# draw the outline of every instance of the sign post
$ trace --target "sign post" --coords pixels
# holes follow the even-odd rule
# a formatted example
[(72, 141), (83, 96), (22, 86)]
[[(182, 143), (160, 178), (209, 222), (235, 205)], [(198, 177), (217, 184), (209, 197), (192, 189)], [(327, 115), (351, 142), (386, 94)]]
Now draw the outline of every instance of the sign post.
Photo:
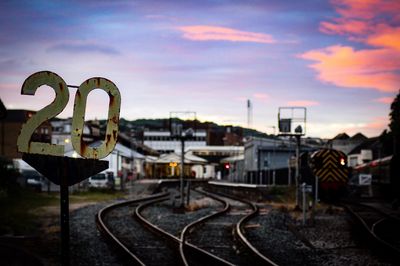
[(295, 153), (296, 157), (295, 172), (295, 210), (299, 210), (299, 198), (300, 196), (299, 192), (300, 168), (300, 157), (301, 137), (306, 134), (306, 107), (279, 107), (278, 112), (278, 120), (279, 136), (285, 136), (296, 137), (296, 149)]
[[(53, 72), (46, 71), (42, 71), (33, 74), (26, 79), (22, 87), (21, 94), (26, 95), (34, 95), (37, 89), (43, 85), (47, 85), (54, 89), (56, 96), (55, 100), (50, 104), (37, 112), (23, 125), (19, 136), (17, 142), (18, 151), (22, 153), (22, 159), (55, 184), (60, 185), (60, 191), (61, 265), (65, 266), (70, 265), (69, 244), (69, 187), (82, 181), (93, 175), (102, 171), (108, 168), (108, 161), (100, 160), (108, 155), (114, 149), (117, 139), (121, 97), (118, 89), (111, 81), (99, 77), (88, 79), (79, 86), (76, 93), (72, 125), (71, 139), (74, 149), (84, 158), (73, 158), (64, 156), (64, 146), (46, 143), (31, 141), (31, 137), (36, 129), (44, 122), (62, 112), (68, 102), (69, 96), (68, 87), (62, 78)], [(110, 98), (107, 127), (105, 140), (101, 142), (100, 146), (92, 147), (83, 140), (83, 131), (87, 97), (90, 91), (97, 88), (106, 91)]]
[(301, 187), (302, 195), (302, 201), (303, 219), (303, 225), (307, 224), (306, 223), (306, 212), (307, 208), (306, 201), (306, 193), (311, 193), (312, 191), (312, 186), (310, 185), (305, 184), (307, 183), (302, 183)]

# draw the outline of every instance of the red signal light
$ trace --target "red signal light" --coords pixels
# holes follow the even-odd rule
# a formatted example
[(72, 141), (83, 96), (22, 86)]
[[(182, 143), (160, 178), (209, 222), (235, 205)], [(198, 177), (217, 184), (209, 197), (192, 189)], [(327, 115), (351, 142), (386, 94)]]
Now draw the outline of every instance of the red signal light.
[(230, 167), (230, 165), (228, 164), (226, 164), (224, 165), (225, 169), (229, 169)]

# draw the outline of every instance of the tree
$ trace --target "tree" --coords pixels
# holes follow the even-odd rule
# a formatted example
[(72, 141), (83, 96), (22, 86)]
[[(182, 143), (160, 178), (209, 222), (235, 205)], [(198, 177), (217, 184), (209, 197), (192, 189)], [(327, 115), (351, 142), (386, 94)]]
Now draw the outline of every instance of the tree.
[(399, 92), (393, 101), (391, 105), (391, 111), (389, 115), (390, 116), (390, 120), (389, 127), (392, 134), (393, 140), (393, 154), (396, 155), (400, 152), (400, 90)]

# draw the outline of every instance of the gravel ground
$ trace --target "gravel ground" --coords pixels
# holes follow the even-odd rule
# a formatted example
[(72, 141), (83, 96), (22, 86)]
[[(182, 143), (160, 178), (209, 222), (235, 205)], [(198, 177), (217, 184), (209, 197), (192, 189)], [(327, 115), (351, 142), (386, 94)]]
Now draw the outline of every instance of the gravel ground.
[[(370, 249), (362, 243), (353, 240), (352, 232), (348, 217), (341, 209), (337, 209), (330, 213), (321, 210), (315, 217), (314, 225), (302, 226), (297, 213), (291, 213), (282, 208), (275, 208), (270, 211), (270, 207), (262, 206), (261, 215), (251, 220), (246, 226), (246, 236), (259, 250), (281, 265), (396, 265), (396, 263), (385, 260), (372, 253)], [(91, 205), (72, 211), (70, 215), (71, 235), (71, 265), (123, 265), (117, 258), (101, 236), (95, 226), (95, 215), (102, 208), (110, 203)], [(204, 200), (200, 194), (192, 193), (197, 200), (191, 200), (193, 211), (184, 214), (172, 212), (173, 208), (171, 202), (148, 209), (145, 214), (156, 222), (162, 220), (165, 228), (173, 227), (171, 233), (178, 235), (183, 225), (187, 224), (203, 215), (208, 214), (217, 208), (221, 208), (221, 204), (209, 199)], [(49, 229), (37, 242), (37, 249), (47, 253), (43, 257), (46, 265), (59, 265), (59, 231), (55, 229), (59, 219), (54, 219), (49, 225)]]
[(228, 199), (224, 197), (220, 197), (228, 201), (231, 207), (228, 213), (211, 219), (199, 226), (196, 226), (188, 236), (188, 241), (193, 244), (222, 258), (231, 263), (239, 265), (252, 265), (254, 262), (251, 255), (245, 250), (240, 248), (234, 238), (234, 232), (236, 224), (243, 216), (252, 209), (246, 204), (233, 200)]
[(246, 235), (251, 242), (264, 254), (268, 255), (271, 259), (280, 265), (393, 265), (373, 255), (369, 249), (360, 243), (356, 243), (353, 239), (347, 215), (341, 210), (337, 210), (333, 213), (326, 213), (322, 211), (316, 215), (314, 225), (310, 225), (302, 226), (302, 219), (295, 219), (299, 213), (290, 213), (275, 209), (270, 212), (251, 220), (249, 224), (256, 226), (249, 226), (246, 230)]
[(142, 213), (144, 217), (154, 224), (168, 232), (173, 235), (180, 237), (181, 230), (187, 225), (196, 220), (202, 217), (211, 213), (215, 212), (217, 207), (222, 207), (222, 204), (210, 198), (204, 198), (203, 195), (196, 192), (191, 192), (191, 196), (192, 198), (190, 206), (196, 206), (193, 211), (178, 212), (174, 211), (173, 203), (171, 201), (163, 202), (159, 204), (146, 208)]
[(168, 245), (165, 240), (159, 238), (147, 230), (132, 216), (136, 208), (140, 204), (136, 203), (131, 205), (112, 210), (111, 212), (106, 215), (105, 222), (115, 236), (131, 249), (134, 251), (135, 255), (147, 265), (175, 265), (176, 258), (179, 257), (179, 252)]
[(109, 248), (97, 229), (95, 223), (95, 216), (100, 209), (106, 206), (106, 204), (97, 204), (82, 208), (72, 213), (70, 219), (70, 239), (71, 265), (78, 265), (82, 266), (87, 265), (108, 265), (112, 266), (117, 265), (121, 265), (114, 254)]

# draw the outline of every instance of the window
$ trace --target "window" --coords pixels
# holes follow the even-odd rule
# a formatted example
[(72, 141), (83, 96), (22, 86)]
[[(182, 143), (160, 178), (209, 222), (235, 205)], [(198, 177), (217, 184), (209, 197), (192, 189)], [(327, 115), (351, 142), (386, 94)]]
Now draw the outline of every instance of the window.
[(269, 163), (268, 158), (264, 158), (263, 166), (265, 167), (269, 167)]

